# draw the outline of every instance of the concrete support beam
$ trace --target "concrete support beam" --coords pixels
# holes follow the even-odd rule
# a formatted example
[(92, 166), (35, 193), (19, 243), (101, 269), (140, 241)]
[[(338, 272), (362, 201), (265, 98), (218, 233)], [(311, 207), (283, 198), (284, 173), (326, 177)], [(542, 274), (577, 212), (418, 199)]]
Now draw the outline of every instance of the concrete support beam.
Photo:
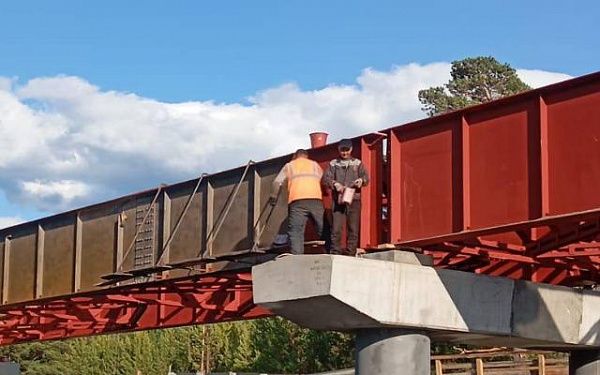
[(430, 375), (430, 339), (426, 334), (398, 329), (362, 329), (356, 331), (356, 375), (402, 375), (406, 374), (417, 375)]
[(600, 292), (575, 290), (571, 288), (520, 281), (424, 266), (422, 260), (400, 263), (401, 256), (395, 255), (386, 257), (397, 261), (389, 261), (326, 255), (305, 255), (285, 257), (253, 267), (254, 302), (303, 326), (315, 329), (349, 331), (366, 328), (394, 328), (425, 331), (433, 341), (458, 342), (484, 346), (498, 346), (570, 350), (577, 349), (600, 349)]
[(584, 350), (580, 351), (575, 351), (571, 352), (570, 356), (569, 365), (569, 375), (600, 375), (600, 350)]

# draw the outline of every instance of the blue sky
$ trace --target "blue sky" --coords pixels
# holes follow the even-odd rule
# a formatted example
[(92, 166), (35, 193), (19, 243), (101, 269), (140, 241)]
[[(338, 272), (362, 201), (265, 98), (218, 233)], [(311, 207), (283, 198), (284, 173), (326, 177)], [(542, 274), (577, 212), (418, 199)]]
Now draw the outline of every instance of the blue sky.
[(522, 1), (429, 1), (425, 2), (375, 1), (106, 1), (13, 1), (0, 4), (0, 74), (25, 78), (66, 74), (84, 77), (102, 88), (132, 92), (167, 101), (198, 100), (239, 101), (259, 90), (289, 81), (297, 82), (305, 89), (315, 89), (331, 83), (350, 83), (364, 67), (386, 69), (393, 65), (417, 62), (449, 61), (475, 55), (492, 55), (519, 67), (558, 71), (577, 76), (597, 69), (600, 61), (597, 22), (600, 15), (600, 3), (591, 1), (572, 2)]
[[(199, 171), (235, 166), (260, 149), (260, 158), (285, 152), (299, 143), (312, 125), (339, 137), (381, 128), (416, 117), (415, 89), (444, 82), (448, 62), (470, 56), (491, 55), (518, 68), (580, 76), (600, 69), (599, 2), (487, 1), (440, 1), (418, 2), (380, 1), (110, 1), (57, 1), (16, 1), (0, 3), (0, 89), (6, 89), (4, 108), (0, 96), (0, 117), (13, 120), (0, 122), (0, 132), (32, 141), (0, 143), (13, 157), (0, 162), (0, 217), (28, 219), (155, 185), (163, 175), (170, 182), (199, 175)], [(285, 122), (291, 128), (282, 128), (282, 136), (295, 131), (286, 145), (248, 141), (248, 148), (234, 148), (222, 140), (237, 136), (211, 127), (227, 127), (253, 135), (280, 129)], [(151, 151), (166, 140), (181, 151), (181, 157), (167, 161)], [(388, 109), (374, 114), (368, 102), (387, 99), (390, 93), (399, 93)], [(114, 137), (113, 125), (130, 135), (129, 143)], [(130, 160), (144, 160), (157, 171), (149, 172)], [(544, 76), (540, 83), (556, 81), (557, 76)], [(144, 124), (144, 137), (137, 138), (139, 124)], [(188, 142), (196, 132), (204, 137)], [(328, 112), (319, 103), (330, 103)], [(226, 155), (222, 162), (215, 155)]]

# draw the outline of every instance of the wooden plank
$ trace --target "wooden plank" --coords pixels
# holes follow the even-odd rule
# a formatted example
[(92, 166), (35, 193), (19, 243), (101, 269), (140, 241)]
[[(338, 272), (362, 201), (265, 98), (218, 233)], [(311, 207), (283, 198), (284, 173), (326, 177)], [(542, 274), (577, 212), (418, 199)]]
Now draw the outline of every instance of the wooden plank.
[(443, 375), (443, 365), (441, 360), (435, 360), (435, 371), (436, 375)]
[[(478, 374), (512, 374), (521, 373), (546, 375), (559, 374), (565, 374), (568, 370), (568, 360), (564, 358), (555, 359), (551, 358), (546, 359), (545, 356), (553, 352), (541, 351), (531, 351), (525, 350), (501, 351), (482, 352), (458, 354), (452, 355), (436, 355), (432, 356), (432, 365), (435, 369), (435, 375), (442, 374), (442, 370), (449, 374), (457, 375)], [(460, 361), (467, 359), (474, 359), (475, 362), (467, 363)], [(500, 360), (508, 356), (513, 358), (509, 360)], [(524, 355), (528, 357), (521, 357)]]
[(538, 375), (546, 375), (546, 366), (545, 357), (543, 354), (539, 354), (538, 357)]
[(484, 375), (484, 366), (483, 361), (481, 358), (477, 358), (476, 361), (476, 374), (479, 375)]

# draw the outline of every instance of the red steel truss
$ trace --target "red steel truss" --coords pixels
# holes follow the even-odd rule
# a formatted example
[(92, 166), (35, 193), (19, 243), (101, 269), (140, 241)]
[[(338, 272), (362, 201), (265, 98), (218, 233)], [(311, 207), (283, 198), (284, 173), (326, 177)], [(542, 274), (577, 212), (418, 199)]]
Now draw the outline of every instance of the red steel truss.
[(251, 273), (226, 273), (217, 275), (196, 276), (178, 279), (167, 279), (151, 283), (135, 284), (75, 295), (2, 306), (0, 310), (0, 345), (33, 341), (51, 340), (120, 332), (129, 332), (150, 329), (258, 318), (270, 316), (270, 312), (253, 304), (252, 296)]
[(574, 286), (582, 286), (600, 283), (600, 209), (568, 214), (479, 230), (468, 231), (444, 236), (406, 242), (402, 245), (418, 247), (425, 253), (433, 256), (437, 267), (449, 268), (490, 275), (529, 280), (537, 282)]
[[(209, 274), (124, 285), (90, 292), (7, 305), (0, 308), (0, 345), (88, 336), (103, 334), (260, 318), (270, 316), (271, 312), (254, 305), (252, 298), (252, 282), (250, 272)], [(435, 237), (406, 241), (400, 245), (434, 256), (435, 266), (497, 276), (573, 286), (600, 283), (600, 210), (587, 211)]]

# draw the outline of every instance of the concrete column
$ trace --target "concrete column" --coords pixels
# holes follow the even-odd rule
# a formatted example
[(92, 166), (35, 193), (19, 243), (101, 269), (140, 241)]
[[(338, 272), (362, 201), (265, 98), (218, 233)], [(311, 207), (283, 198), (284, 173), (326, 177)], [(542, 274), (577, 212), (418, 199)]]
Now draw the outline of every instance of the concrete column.
[(415, 375), (430, 375), (430, 340), (428, 336), (419, 332), (388, 328), (374, 328), (372, 329), (363, 329), (356, 331), (356, 345), (357, 349), (356, 360), (356, 375), (404, 375), (408, 374)]
[(573, 351), (570, 353), (569, 366), (569, 375), (600, 375), (600, 350), (582, 350), (580, 351)]

